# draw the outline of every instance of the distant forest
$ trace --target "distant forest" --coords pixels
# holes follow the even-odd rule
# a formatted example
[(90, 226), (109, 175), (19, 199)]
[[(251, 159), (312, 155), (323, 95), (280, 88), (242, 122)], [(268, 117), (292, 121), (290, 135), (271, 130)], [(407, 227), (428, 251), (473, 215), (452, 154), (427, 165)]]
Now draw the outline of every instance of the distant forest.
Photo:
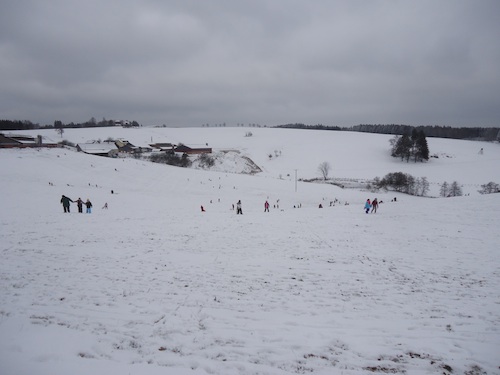
[(317, 125), (308, 125), (297, 123), (276, 126), (280, 128), (306, 129), (319, 130), (348, 131), (353, 131), (371, 133), (399, 135), (410, 135), (414, 129), (418, 131), (423, 131), (426, 137), (433, 137), (459, 139), (478, 140), (489, 141), (500, 140), (500, 128), (486, 128), (464, 127), (456, 128), (448, 126), (416, 126), (392, 124), (388, 124), (384, 125), (380, 124), (375, 125), (369, 124), (363, 124), (350, 127), (345, 127)]
[[(500, 140), (500, 128), (462, 127), (459, 128), (447, 126), (415, 126), (395, 124), (362, 124), (350, 127), (327, 126), (319, 124), (315, 125), (306, 125), (301, 123), (277, 125), (276, 127), (281, 128), (342, 131), (353, 131), (371, 133), (399, 135), (411, 135), (414, 128), (418, 131), (423, 131), (426, 137), (432, 137), (475, 140), (489, 141)], [(60, 121), (54, 121), (54, 125), (40, 125), (26, 120), (22, 121), (18, 120), (0, 120), (0, 130), (22, 130), (56, 128), (74, 128), (103, 127), (120, 125), (127, 126), (141, 126), (135, 121), (118, 122), (116, 121), (103, 119), (99, 121), (92, 117), (90, 120), (82, 123), (69, 123), (65, 124)]]
[(101, 121), (97, 121), (93, 116), (91, 119), (85, 122), (80, 123), (76, 123), (72, 122), (66, 124), (60, 121), (54, 121), (54, 125), (40, 125), (26, 120), (22, 121), (18, 120), (0, 120), (0, 130), (21, 130), (40, 129), (63, 128), (78, 128), (101, 127), (115, 126), (117, 125), (122, 126), (120, 125), (137, 126), (141, 126), (135, 121), (128, 121), (124, 122), (122, 121), (106, 120), (104, 117)]

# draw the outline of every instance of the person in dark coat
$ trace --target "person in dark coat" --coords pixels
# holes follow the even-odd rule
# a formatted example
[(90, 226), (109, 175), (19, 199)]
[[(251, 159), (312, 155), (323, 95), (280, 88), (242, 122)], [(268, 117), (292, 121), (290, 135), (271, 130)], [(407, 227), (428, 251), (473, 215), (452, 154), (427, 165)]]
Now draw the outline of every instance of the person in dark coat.
[(65, 213), (70, 213), (70, 202), (73, 202), (70, 198), (65, 196), (66, 195), (62, 195), (62, 197), (60, 201), (63, 206), (64, 212)]
[(86, 213), (91, 213), (91, 210), (92, 204), (88, 198), (85, 204), (86, 206)]
[(241, 201), (240, 199), (237, 203), (236, 208), (237, 208), (237, 212), (235, 213), (239, 214), (242, 214), (242, 206)]
[(78, 200), (76, 201), (78, 209), (79, 214), (80, 213), (83, 213), (83, 200), (80, 199), (82, 198), (78, 198)]

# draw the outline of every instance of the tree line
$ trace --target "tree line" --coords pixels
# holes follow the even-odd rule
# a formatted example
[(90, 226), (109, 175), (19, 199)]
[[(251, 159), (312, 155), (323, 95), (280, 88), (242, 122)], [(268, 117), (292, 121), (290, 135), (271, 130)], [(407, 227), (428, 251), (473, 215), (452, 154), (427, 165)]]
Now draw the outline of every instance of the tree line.
[[(100, 121), (98, 121), (93, 117), (89, 120), (84, 122), (78, 123), (71, 122), (65, 123), (59, 120), (54, 121), (54, 123), (50, 125), (42, 125), (26, 120), (0, 120), (0, 130), (20, 130), (43, 129), (49, 129), (56, 128), (54, 129), (69, 128), (79, 128), (100, 127), (104, 127), (115, 126), (116, 124), (114, 120), (108, 120), (104, 118)], [(136, 121), (130, 121), (129, 125), (134, 127), (138, 127), (141, 125)]]
[(407, 134), (411, 134), (414, 129), (418, 131), (424, 131), (427, 137), (431, 137), (461, 139), (481, 140), (486, 141), (491, 141), (499, 139), (500, 135), (500, 128), (462, 127), (458, 128), (447, 126), (416, 126), (392, 124), (388, 125), (371, 125), (366, 124), (354, 126), (349, 130), (362, 132), (400, 135)]
[[(396, 135), (411, 134), (414, 129), (418, 131), (423, 131), (427, 137), (433, 137), (459, 139), (467, 139), (489, 141), (500, 140), (500, 128), (462, 127), (459, 128), (447, 126), (414, 126), (398, 124), (362, 124), (350, 127), (331, 126), (320, 124), (312, 125), (308, 125), (301, 123), (290, 123), (276, 126), (274, 127), (282, 128), (341, 131), (352, 131), (383, 134), (391, 134)], [(99, 122), (93, 117), (89, 120), (84, 122), (78, 123), (71, 122), (67, 123), (57, 120), (52, 124), (41, 125), (27, 120), (0, 120), (0, 130), (22, 130), (54, 128), (74, 128), (97, 127), (116, 126), (114, 120), (107, 120), (104, 118)], [(140, 126), (137, 121), (131, 121), (129, 126)], [(254, 124), (249, 124), (249, 126), (260, 127), (260, 125)], [(221, 126), (225, 126), (224, 122)]]
[(0, 120), (0, 130), (24, 130), (37, 129), (41, 127), (37, 124), (35, 124), (30, 121), (24, 120), (25, 121), (15, 120)]
[(316, 130), (352, 131), (372, 133), (400, 135), (407, 134), (411, 134), (413, 130), (422, 131), (429, 137), (460, 139), (466, 139), (488, 141), (500, 140), (500, 128), (462, 127), (458, 128), (447, 126), (415, 126), (396, 124), (362, 124), (350, 127), (326, 126), (321, 124), (311, 125), (306, 125), (302, 123), (289, 123), (291, 124), (278, 125), (277, 128), (309, 129)]
[(282, 128), (301, 129), (322, 130), (335, 130), (333, 131), (350, 130), (347, 128), (343, 128), (336, 126), (326, 126), (321, 124), (313, 125), (306, 125), (302, 123), (288, 123), (290, 124), (279, 125), (275, 126), (278, 128)]
[[(416, 196), (426, 196), (429, 191), (429, 183), (426, 177), (419, 178), (403, 172), (394, 172), (386, 174), (383, 178), (375, 177), (367, 187), (369, 189), (382, 190), (389, 191), (389, 190)], [(457, 197), (463, 195), (462, 186), (456, 181), (449, 183), (445, 181), (440, 186), (439, 197)], [(481, 189), (477, 191), (481, 194), (487, 194), (500, 193), (500, 184), (490, 181), (489, 183), (481, 185)]]

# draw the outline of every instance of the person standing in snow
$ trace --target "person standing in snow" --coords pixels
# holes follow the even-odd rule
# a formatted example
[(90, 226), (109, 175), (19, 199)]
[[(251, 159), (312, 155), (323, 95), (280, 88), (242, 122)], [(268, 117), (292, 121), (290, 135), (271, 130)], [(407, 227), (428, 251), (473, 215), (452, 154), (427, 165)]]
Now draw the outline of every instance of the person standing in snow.
[(241, 201), (240, 199), (237, 203), (236, 208), (237, 208), (237, 212), (235, 213), (239, 214), (242, 214), (242, 206)]
[(81, 213), (83, 212), (83, 200), (82, 202), (81, 198), (77, 198), (79, 199), (76, 201), (78, 209), (78, 212)]
[(264, 212), (269, 212), (269, 203), (266, 199), (265, 204), (265, 208)]
[(364, 207), (365, 209), (366, 214), (368, 214), (371, 207), (371, 204), (370, 199), (367, 199), (367, 200)]
[(73, 202), (70, 198), (65, 196), (66, 195), (62, 195), (62, 197), (60, 201), (63, 206), (64, 212), (65, 213), (70, 213), (70, 202)]
[(86, 213), (90, 213), (89, 214), (91, 213), (92, 204), (88, 198), (85, 204), (86, 206)]
[(377, 198), (375, 198), (372, 202), (372, 208), (371, 213), (375, 213), (377, 212), (378, 204)]

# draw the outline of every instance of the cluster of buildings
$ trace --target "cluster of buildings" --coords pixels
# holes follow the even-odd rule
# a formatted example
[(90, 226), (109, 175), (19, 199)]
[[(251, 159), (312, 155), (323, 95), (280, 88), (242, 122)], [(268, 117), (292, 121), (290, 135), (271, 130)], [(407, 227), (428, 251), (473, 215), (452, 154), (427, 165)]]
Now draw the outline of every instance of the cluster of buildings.
[[(82, 143), (76, 145), (77, 151), (92, 155), (108, 157), (131, 156), (129, 155), (140, 154), (150, 152), (164, 152), (185, 154), (189, 155), (196, 154), (212, 153), (212, 148), (208, 147), (190, 147), (183, 144), (176, 145), (171, 143), (153, 143), (145, 147), (132, 145), (129, 141), (123, 140), (106, 140), (102, 142)], [(7, 135), (0, 133), (0, 148), (24, 148), (47, 147), (62, 147), (61, 143), (44, 143), (42, 136), (38, 135), (37, 137), (16, 135)]]
[(212, 148), (207, 147), (203, 148), (194, 148), (184, 145), (177, 145), (170, 143), (154, 143), (145, 147), (141, 146), (136, 146), (125, 140), (117, 140), (113, 141), (105, 141), (101, 143), (90, 143), (76, 144), (77, 151), (98, 156), (112, 157), (127, 156), (151, 152), (164, 152), (186, 154), (190, 155), (193, 154), (212, 153)]

